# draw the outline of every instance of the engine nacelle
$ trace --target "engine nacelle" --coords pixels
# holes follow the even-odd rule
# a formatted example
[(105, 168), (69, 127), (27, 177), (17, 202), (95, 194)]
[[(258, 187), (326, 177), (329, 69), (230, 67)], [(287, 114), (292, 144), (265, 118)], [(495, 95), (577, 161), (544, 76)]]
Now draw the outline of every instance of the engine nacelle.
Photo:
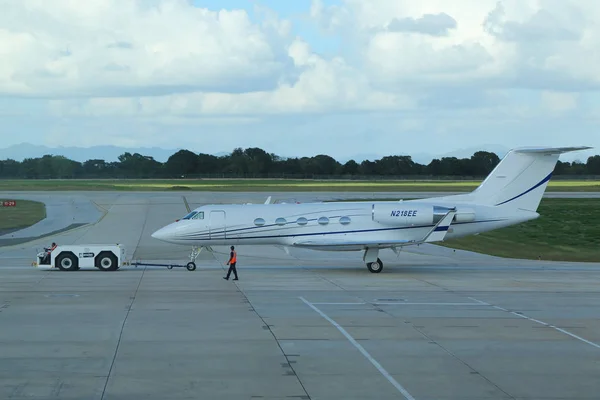
[[(395, 203), (393, 204), (375, 204), (373, 211), (373, 220), (384, 225), (401, 226), (432, 225), (436, 224), (452, 209), (447, 207), (437, 206), (422, 205), (407, 203)], [(475, 211), (468, 209), (457, 208), (457, 213), (452, 222), (471, 222), (475, 220)]]
[(471, 210), (462, 210), (458, 209), (453, 221), (454, 222), (473, 222), (475, 219), (475, 212)]

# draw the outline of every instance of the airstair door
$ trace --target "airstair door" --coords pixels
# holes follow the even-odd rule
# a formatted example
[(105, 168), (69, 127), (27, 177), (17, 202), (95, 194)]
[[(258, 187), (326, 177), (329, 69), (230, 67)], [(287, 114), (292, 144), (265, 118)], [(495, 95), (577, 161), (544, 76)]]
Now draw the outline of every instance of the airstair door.
[(226, 239), (226, 220), (225, 211), (211, 211), (209, 221), (209, 231), (210, 239)]

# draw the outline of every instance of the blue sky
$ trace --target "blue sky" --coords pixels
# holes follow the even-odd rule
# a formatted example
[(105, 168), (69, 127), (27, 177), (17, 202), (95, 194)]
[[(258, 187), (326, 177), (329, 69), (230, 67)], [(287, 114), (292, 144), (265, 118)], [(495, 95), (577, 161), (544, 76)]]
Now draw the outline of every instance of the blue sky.
[[(259, 10), (268, 9), (276, 13), (281, 18), (293, 20), (293, 33), (300, 36), (309, 43), (310, 43), (314, 51), (324, 54), (334, 54), (334, 52), (340, 50), (340, 38), (336, 36), (324, 34), (320, 29), (316, 21), (310, 19), (310, 14), (311, 0), (290, 0), (286, 1), (282, 0), (192, 0), (193, 4), (197, 7), (215, 10), (224, 9), (232, 10), (237, 9), (242, 9), (246, 11), (255, 23), (259, 23), (264, 15)], [(342, 2), (338, 0), (324, 0), (324, 4), (328, 6), (336, 5), (339, 6)]]
[(0, 16), (0, 56), (5, 60), (0, 66), (0, 148), (25, 142), (50, 146), (81, 146), (111, 145), (133, 147), (187, 148), (199, 152), (229, 152), (235, 147), (257, 146), (281, 155), (314, 155), (322, 152), (341, 159), (399, 154), (444, 154), (461, 149), (500, 149), (537, 145), (589, 145), (597, 148), (579, 157), (600, 153), (599, 55), (596, 50), (600, 34), (600, 3), (579, 1), (541, 2), (530, 0), (467, 0), (456, 3), (437, 0), (292, 0), (145, 0), (137, 3), (108, 0), (96, 7), (84, 2), (57, 2), (51, 7), (42, 1), (9, 2)]

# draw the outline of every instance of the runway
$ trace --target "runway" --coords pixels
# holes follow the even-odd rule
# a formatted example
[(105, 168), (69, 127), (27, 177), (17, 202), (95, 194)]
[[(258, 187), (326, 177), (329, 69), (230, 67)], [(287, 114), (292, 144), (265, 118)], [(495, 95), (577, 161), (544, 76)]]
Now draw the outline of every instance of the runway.
[[(53, 240), (59, 243), (123, 243), (134, 260), (185, 263), (190, 250), (154, 241), (149, 233), (186, 213), (181, 193), (77, 193), (99, 210), (96, 223), (32, 242), (0, 247), (0, 398), (5, 399), (307, 399), (408, 399), (412, 400), (519, 399), (598, 399), (600, 381), (600, 264), (552, 263), (544, 261), (508, 260), (433, 246), (421, 246), (400, 253), (380, 252), (385, 265), (382, 274), (369, 274), (359, 253), (331, 253), (294, 250), (290, 255), (275, 247), (238, 247), (240, 281), (224, 281), (226, 248), (199, 255), (197, 270), (126, 267), (117, 272), (85, 271), (72, 272), (42, 271), (31, 266), (36, 251)], [(208, 202), (264, 202), (268, 193), (238, 194), (185, 193), (191, 207)], [(354, 194), (305, 193), (298, 201), (344, 197)], [(68, 193), (53, 194), (56, 203)]]

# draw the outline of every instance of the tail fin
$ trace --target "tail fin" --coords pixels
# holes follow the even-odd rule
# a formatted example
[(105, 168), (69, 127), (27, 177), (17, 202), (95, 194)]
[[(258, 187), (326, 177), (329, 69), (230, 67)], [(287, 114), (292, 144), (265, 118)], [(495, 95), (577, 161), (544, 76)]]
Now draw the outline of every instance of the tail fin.
[(562, 148), (524, 148), (511, 150), (481, 184), (480, 186), (467, 196), (469, 201), (481, 204), (536, 211), (551, 177), (559, 157), (563, 153), (587, 149), (591, 147), (564, 147)]

